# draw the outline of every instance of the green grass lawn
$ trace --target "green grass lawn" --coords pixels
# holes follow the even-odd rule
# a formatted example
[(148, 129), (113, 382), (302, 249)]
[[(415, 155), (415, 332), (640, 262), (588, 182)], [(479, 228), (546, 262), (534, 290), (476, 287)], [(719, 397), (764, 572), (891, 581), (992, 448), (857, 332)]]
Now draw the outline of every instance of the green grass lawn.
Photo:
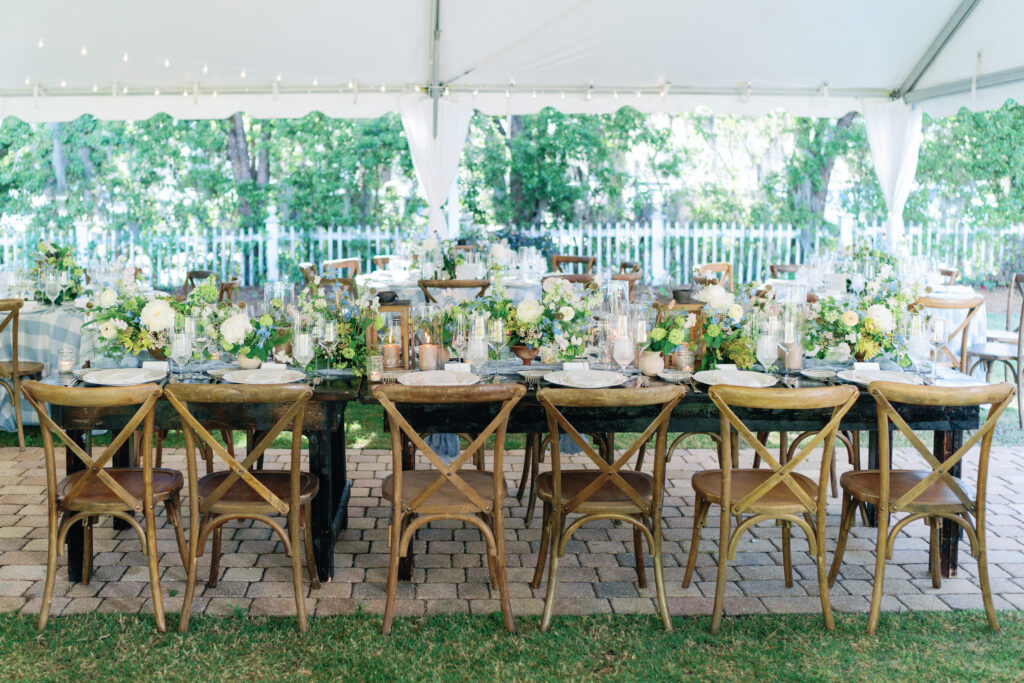
[[(989, 632), (982, 612), (947, 613), (883, 614), (877, 638), (864, 635), (865, 615), (836, 615), (836, 632), (825, 632), (818, 615), (763, 615), (727, 619), (718, 635), (708, 633), (708, 618), (675, 619), (675, 631), (666, 634), (655, 617), (635, 616), (557, 617), (550, 632), (539, 633), (536, 618), (518, 618), (520, 636), (505, 633), (499, 615), (477, 616), (452, 615), (397, 619), (392, 637), (380, 636), (380, 616), (365, 614), (310, 619), (310, 633), (299, 634), (292, 619), (194, 617), (188, 634), (156, 633), (150, 615), (89, 615), (53, 618), (44, 634), (36, 632), (33, 617), (0, 615), (0, 680), (236, 680), (240, 679), (381, 681), (402, 680), (715, 680), (1020, 680), (1024, 672), (1024, 617), (1016, 612), (1001, 614), (1002, 632)], [(172, 631), (178, 619), (172, 614), (168, 621)]]

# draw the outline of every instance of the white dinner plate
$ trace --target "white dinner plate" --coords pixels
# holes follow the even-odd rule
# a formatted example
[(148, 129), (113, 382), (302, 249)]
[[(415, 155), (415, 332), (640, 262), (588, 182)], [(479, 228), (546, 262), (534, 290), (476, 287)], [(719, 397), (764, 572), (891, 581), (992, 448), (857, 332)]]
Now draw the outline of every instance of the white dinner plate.
[(221, 377), (225, 382), (238, 384), (257, 385), (272, 385), (293, 383), (305, 379), (306, 374), (298, 370), (286, 369), (251, 369), (249, 370), (236, 370), (224, 372)]
[(467, 372), (441, 370), (409, 372), (398, 377), (398, 383), (408, 386), (466, 386), (475, 384), (481, 379), (478, 375)]
[(865, 387), (870, 383), (874, 381), (881, 381), (912, 384), (922, 384), (923, 380), (917, 375), (909, 373), (895, 371), (875, 370), (844, 370), (837, 373), (837, 377), (842, 380), (860, 385)]
[(657, 376), (664, 381), (674, 383), (688, 382), (693, 377), (693, 373), (689, 371), (676, 370), (672, 369), (666, 369), (659, 372)]
[(544, 376), (544, 380), (552, 384), (574, 388), (584, 388), (588, 389), (614, 387), (622, 384), (627, 381), (627, 377), (621, 373), (597, 370), (576, 370), (566, 371), (549, 372)]
[(833, 370), (824, 368), (822, 369), (805, 369), (800, 371), (803, 376), (813, 380), (826, 383), (836, 377), (836, 372)]
[(772, 375), (750, 371), (713, 369), (696, 372), (693, 377), (696, 381), (709, 386), (720, 385), (727, 385), (758, 388), (771, 387), (777, 383), (777, 378)]
[(89, 371), (84, 373), (80, 379), (89, 384), (104, 386), (133, 386), (158, 381), (166, 376), (166, 372), (162, 370), (141, 368), (115, 368)]

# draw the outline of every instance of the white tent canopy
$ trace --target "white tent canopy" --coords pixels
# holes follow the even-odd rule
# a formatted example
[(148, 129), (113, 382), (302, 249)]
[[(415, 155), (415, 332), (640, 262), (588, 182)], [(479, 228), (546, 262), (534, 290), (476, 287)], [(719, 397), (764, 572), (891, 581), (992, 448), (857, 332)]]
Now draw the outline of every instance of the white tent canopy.
[[(429, 97), (433, 87), (491, 114), (528, 113), (547, 105), (575, 112), (608, 112), (628, 104), (647, 111), (684, 110), (703, 104), (722, 112), (759, 113), (780, 107), (801, 115), (837, 115), (860, 107), (859, 100), (895, 94), (931, 113), (948, 114), (963, 106), (991, 107), (1024, 93), (1024, 43), (1017, 34), (1024, 23), (1024, 4), (1018, 0), (862, 0), (852, 4), (809, 0), (632, 0), (521, 0), (513, 4), (466, 0), (418, 0), (316, 0), (225, 2), (183, 0), (173, 3), (37, 0), (9, 4), (0, 23), (0, 115), (36, 121), (69, 120), (86, 113), (109, 119), (144, 118), (162, 111), (181, 118), (224, 117), (239, 109), (256, 116), (291, 117), (317, 110), (337, 117), (367, 117), (397, 110), (401, 95)], [(437, 78), (434, 70), (436, 20)]]

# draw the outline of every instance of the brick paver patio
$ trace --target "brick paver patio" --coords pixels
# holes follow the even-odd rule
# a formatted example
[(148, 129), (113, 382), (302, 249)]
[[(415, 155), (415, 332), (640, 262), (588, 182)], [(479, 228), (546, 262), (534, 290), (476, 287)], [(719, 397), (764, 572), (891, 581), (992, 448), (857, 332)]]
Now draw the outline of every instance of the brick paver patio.
[[(311, 615), (382, 610), (388, 557), (387, 528), (390, 511), (380, 497), (380, 482), (390, 466), (389, 452), (350, 450), (349, 467), (353, 482), (349, 529), (341, 533), (336, 549), (334, 581), (307, 593)], [(41, 449), (0, 448), (0, 611), (38, 613), (45, 574), (46, 513)], [(398, 614), (417, 615), (444, 612), (492, 613), (499, 610), (497, 595), (488, 585), (483, 543), (478, 532), (457, 522), (441, 523), (420, 530), (415, 545), (417, 555), (413, 581), (399, 585)], [(560, 565), (557, 614), (654, 612), (652, 575), (647, 589), (636, 588), (630, 529), (608, 524), (584, 527), (576, 535)], [(210, 614), (293, 615), (290, 563), (268, 528), (238, 524), (225, 530), (220, 582), (212, 589), (206, 587), (203, 571), (194, 609)], [(726, 614), (818, 612), (816, 573), (799, 530), (794, 530), (795, 586), (784, 587), (779, 527), (762, 525), (743, 541), (728, 574)], [(664, 513), (666, 579), (670, 608), (675, 615), (709, 614), (713, 597), (718, 518), (713, 516), (703, 535), (697, 575), (689, 588), (680, 587), (694, 512), (690, 474), (715, 463), (712, 450), (678, 451), (670, 463)], [(147, 569), (133, 531), (115, 532), (108, 517), (95, 532), (95, 573), (90, 585), (69, 585), (62, 563), (51, 615), (91, 612), (135, 612), (152, 610)], [(1024, 527), (1020, 497), (1024, 487), (1024, 450), (994, 446), (989, 489), (989, 559), (996, 609), (1024, 609)], [(914, 523), (900, 540), (887, 570), (883, 610), (944, 610), (983, 607), (967, 539), (961, 543), (959, 575), (933, 590), (927, 571), (927, 528)], [(524, 505), (509, 497), (506, 543), (513, 608), (517, 615), (540, 613), (545, 587), (530, 589), (540, 537), (540, 509), (527, 529)], [(868, 611), (875, 530), (859, 526), (852, 532), (841, 575), (831, 592), (833, 607), (840, 611)], [(184, 589), (184, 572), (161, 508), (158, 530), (165, 605), (169, 611), (179, 610)], [(507, 457), (509, 485), (514, 492), (523, 462), (521, 450)], [(839, 502), (830, 498), (828, 523), (830, 551), (837, 533)], [(164, 465), (184, 469), (184, 453), (170, 450)], [(742, 463), (750, 463), (750, 453), (742, 453)], [(209, 548), (200, 563), (209, 564)], [(906, 455), (897, 450), (897, 464)]]

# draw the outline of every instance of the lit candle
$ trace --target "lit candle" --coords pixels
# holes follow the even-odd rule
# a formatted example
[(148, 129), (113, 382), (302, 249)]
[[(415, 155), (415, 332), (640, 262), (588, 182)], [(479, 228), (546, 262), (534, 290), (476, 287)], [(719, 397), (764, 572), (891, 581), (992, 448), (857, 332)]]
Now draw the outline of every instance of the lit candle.
[(427, 334), (425, 343), (417, 347), (419, 362), (419, 369), (424, 371), (437, 370), (440, 359), (440, 346), (430, 343), (430, 338)]
[(400, 346), (394, 343), (393, 334), (389, 332), (386, 343), (382, 345), (382, 352), (384, 363), (384, 367), (390, 369), (397, 368), (399, 364), (400, 350)]

